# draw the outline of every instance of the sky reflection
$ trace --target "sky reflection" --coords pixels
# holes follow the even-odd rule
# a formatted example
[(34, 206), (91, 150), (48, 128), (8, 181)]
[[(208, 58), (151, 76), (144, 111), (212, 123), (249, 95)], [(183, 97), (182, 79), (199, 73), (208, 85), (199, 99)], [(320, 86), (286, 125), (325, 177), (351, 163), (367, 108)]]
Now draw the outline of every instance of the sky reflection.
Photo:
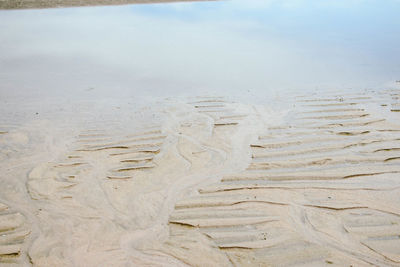
[(393, 0), (382, 1), (354, 0), (321, 1), (292, 0), (234, 1), (142, 5), (15, 11), (0, 11), (0, 97), (15, 94), (38, 96), (47, 95), (75, 95), (93, 88), (98, 92), (109, 96), (158, 95), (168, 96), (211, 93), (240, 95), (249, 93), (266, 96), (271, 93), (293, 90), (381, 87), (385, 84), (400, 79), (400, 18), (398, 14), (400, 2)]

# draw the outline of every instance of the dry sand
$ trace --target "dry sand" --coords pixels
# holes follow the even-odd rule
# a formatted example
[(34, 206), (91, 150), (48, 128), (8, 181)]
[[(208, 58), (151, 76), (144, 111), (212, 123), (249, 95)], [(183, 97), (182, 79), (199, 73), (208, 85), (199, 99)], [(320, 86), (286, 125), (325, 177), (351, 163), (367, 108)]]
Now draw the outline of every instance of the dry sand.
[(397, 111), (399, 103), (400, 89), (377, 92), (335, 92), (300, 96), (284, 100), (291, 103), (290, 109), (274, 110), (269, 106), (235, 103), (224, 97), (197, 97), (185, 99), (167, 99), (156, 102), (117, 100), (55, 103), (47, 105), (31, 102), (18, 112), (17, 100), (3, 103), (1, 111), (0, 138), (0, 265), (69, 266), (369, 266), (400, 266), (400, 122)]
[(20, 9), (43, 8), (49, 8), (68, 7), (91, 6), (100, 6), (119, 5), (142, 4), (170, 3), (175, 2), (183, 2), (206, 1), (215, 1), (213, 0), (0, 0), (0, 9)]
[(68, 7), (91, 6), (98, 6), (115, 5), (138, 4), (164, 3), (173, 2), (182, 2), (205, 1), (214, 1), (212, 0), (0, 0), (0, 9), (27, 9), (50, 8)]

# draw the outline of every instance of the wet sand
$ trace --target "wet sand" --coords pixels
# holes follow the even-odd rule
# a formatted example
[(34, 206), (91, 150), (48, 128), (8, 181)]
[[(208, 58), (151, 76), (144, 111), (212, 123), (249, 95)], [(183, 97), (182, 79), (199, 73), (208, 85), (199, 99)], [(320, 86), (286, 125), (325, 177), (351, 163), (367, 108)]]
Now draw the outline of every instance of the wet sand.
[(55, 103), (44, 106), (33, 101), (22, 109), (23, 119), (9, 113), (18, 106), (11, 100), (3, 105), (0, 132), (1, 159), (0, 168), (0, 265), (69, 266), (240, 266), (400, 266), (400, 127), (397, 110), (399, 103), (400, 88), (387, 90), (351, 92), (337, 91), (293, 96), (275, 104), (278, 108), (272, 109), (271, 104), (253, 105), (238, 102), (223, 96), (175, 98), (146, 101), (121, 100), (91, 100), (76, 102)]
[(133, 4), (145, 4), (158, 3), (181, 2), (206, 1), (214, 1), (212, 0), (21, 0), (0, 0), (0, 9), (31, 9), (52, 8), (69, 7), (92, 6), (122, 5)]

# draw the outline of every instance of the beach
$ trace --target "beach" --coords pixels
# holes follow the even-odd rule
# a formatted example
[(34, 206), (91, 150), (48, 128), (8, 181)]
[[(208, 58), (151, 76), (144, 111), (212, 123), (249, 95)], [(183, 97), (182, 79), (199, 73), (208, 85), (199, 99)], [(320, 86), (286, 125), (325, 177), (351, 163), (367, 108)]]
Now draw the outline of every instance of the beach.
[[(21, 1), (9, 0), (0, 0), (0, 9), (32, 9), (55, 8), (75, 7), (90, 6), (124, 5), (133, 4), (146, 4), (180, 2), (192, 2), (197, 0), (84, 0), (86, 1), (78, 0), (25, 0)], [(206, 1), (208, 0), (201, 0)], [(213, 1), (209, 0), (207, 1)]]
[[(398, 71), (393, 56), (389, 55), (384, 65), (383, 56), (368, 46), (371, 55), (364, 61), (382, 63), (366, 65), (350, 47), (357, 47), (358, 40), (328, 51), (320, 62), (313, 57), (302, 60), (306, 52), (322, 53), (327, 47), (317, 49), (302, 39), (292, 47), (285, 41), (265, 38), (277, 32), (262, 28), (261, 20), (236, 22), (236, 9), (229, 3), (193, 3), (134, 7), (108, 7), (0, 12), (3, 40), (0, 44), (0, 212), (0, 266), (381, 266), (400, 266), (400, 83), (394, 79), (387, 82)], [(347, 67), (339, 68), (343, 62), (336, 59), (338, 53), (342, 61), (351, 54)], [(215, 5), (227, 12), (214, 14)], [(211, 12), (211, 17), (201, 18), (205, 12)], [(205, 32), (196, 31), (205, 26)], [(189, 20), (187, 13), (194, 12)]]
[(195, 97), (188, 99), (161, 100), (138, 107), (132, 103), (115, 102), (106, 113), (103, 104), (79, 103), (79, 109), (89, 105), (91, 110), (104, 110), (95, 115), (89, 114), (77, 121), (70, 112), (78, 107), (63, 110), (43, 110), (33, 113), (33, 119), (21, 125), (2, 123), (1, 134), (2, 156), (1, 172), (2, 218), (1, 264), (48, 266), (106, 266), (110, 265), (193, 266), (302, 265), (306, 266), (327, 264), (365, 266), (369, 265), (396, 266), (399, 261), (399, 168), (400, 125), (388, 115), (397, 113), (399, 88), (380, 92), (363, 92), (355, 94), (336, 93), (293, 97), (293, 108), (272, 116), (261, 107), (231, 101), (225, 97)]

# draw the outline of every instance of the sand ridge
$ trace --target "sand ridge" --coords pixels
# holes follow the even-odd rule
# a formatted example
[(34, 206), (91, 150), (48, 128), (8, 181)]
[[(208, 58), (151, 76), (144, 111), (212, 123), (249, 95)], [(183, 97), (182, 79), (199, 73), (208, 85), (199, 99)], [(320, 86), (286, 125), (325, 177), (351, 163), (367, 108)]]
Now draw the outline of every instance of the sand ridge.
[(100, 104), (98, 111), (79, 118), (80, 122), (58, 120), (61, 115), (42, 119), (36, 118), (34, 123), (2, 123), (0, 139), (2, 150), (0, 202), (0, 263), (9, 265), (60, 266), (123, 266), (130, 265), (171, 266), (275, 266), (368, 265), (399, 266), (400, 184), (398, 180), (400, 172), (400, 125), (387, 114), (398, 114), (390, 109), (399, 101), (395, 97), (399, 90), (377, 92), (365, 91), (348, 94), (336, 92), (285, 99), (293, 102), (290, 109), (272, 114), (261, 106), (239, 103), (224, 97), (206, 96), (170, 99), (142, 104), (124, 104), (122, 99), (108, 105), (118, 105), (118, 109), (106, 109)]
[[(363, 100), (373, 101), (371, 97), (361, 95), (327, 98), (301, 98), (292, 112), (291, 123), (280, 127), (266, 127), (256, 142), (251, 143), (252, 159), (245, 171), (223, 177), (219, 183), (199, 189), (199, 194), (178, 201), (170, 218), (170, 240), (179, 237), (181, 244), (177, 247), (187, 247), (182, 235), (186, 230), (188, 234), (196, 229), (214, 241), (222, 254), (235, 266), (275, 266), (302, 265), (306, 266), (330, 264), (341, 266), (346, 264), (362, 266), (372, 264), (394, 266), (399, 264), (399, 207), (393, 203), (398, 202), (399, 186), (390, 187), (400, 172), (400, 159), (396, 150), (399, 144), (399, 125), (394, 126), (381, 118), (375, 118), (363, 107)], [(196, 252), (180, 250), (172, 255), (183, 257), (180, 253), (189, 255)], [(319, 114), (305, 117), (302, 112)], [(212, 265), (215, 259), (211, 258), (205, 265)], [(378, 188), (387, 181), (387, 189)], [(348, 105), (355, 107), (351, 109), (340, 108)], [(187, 261), (191, 265), (198, 265), (195, 261)]]

